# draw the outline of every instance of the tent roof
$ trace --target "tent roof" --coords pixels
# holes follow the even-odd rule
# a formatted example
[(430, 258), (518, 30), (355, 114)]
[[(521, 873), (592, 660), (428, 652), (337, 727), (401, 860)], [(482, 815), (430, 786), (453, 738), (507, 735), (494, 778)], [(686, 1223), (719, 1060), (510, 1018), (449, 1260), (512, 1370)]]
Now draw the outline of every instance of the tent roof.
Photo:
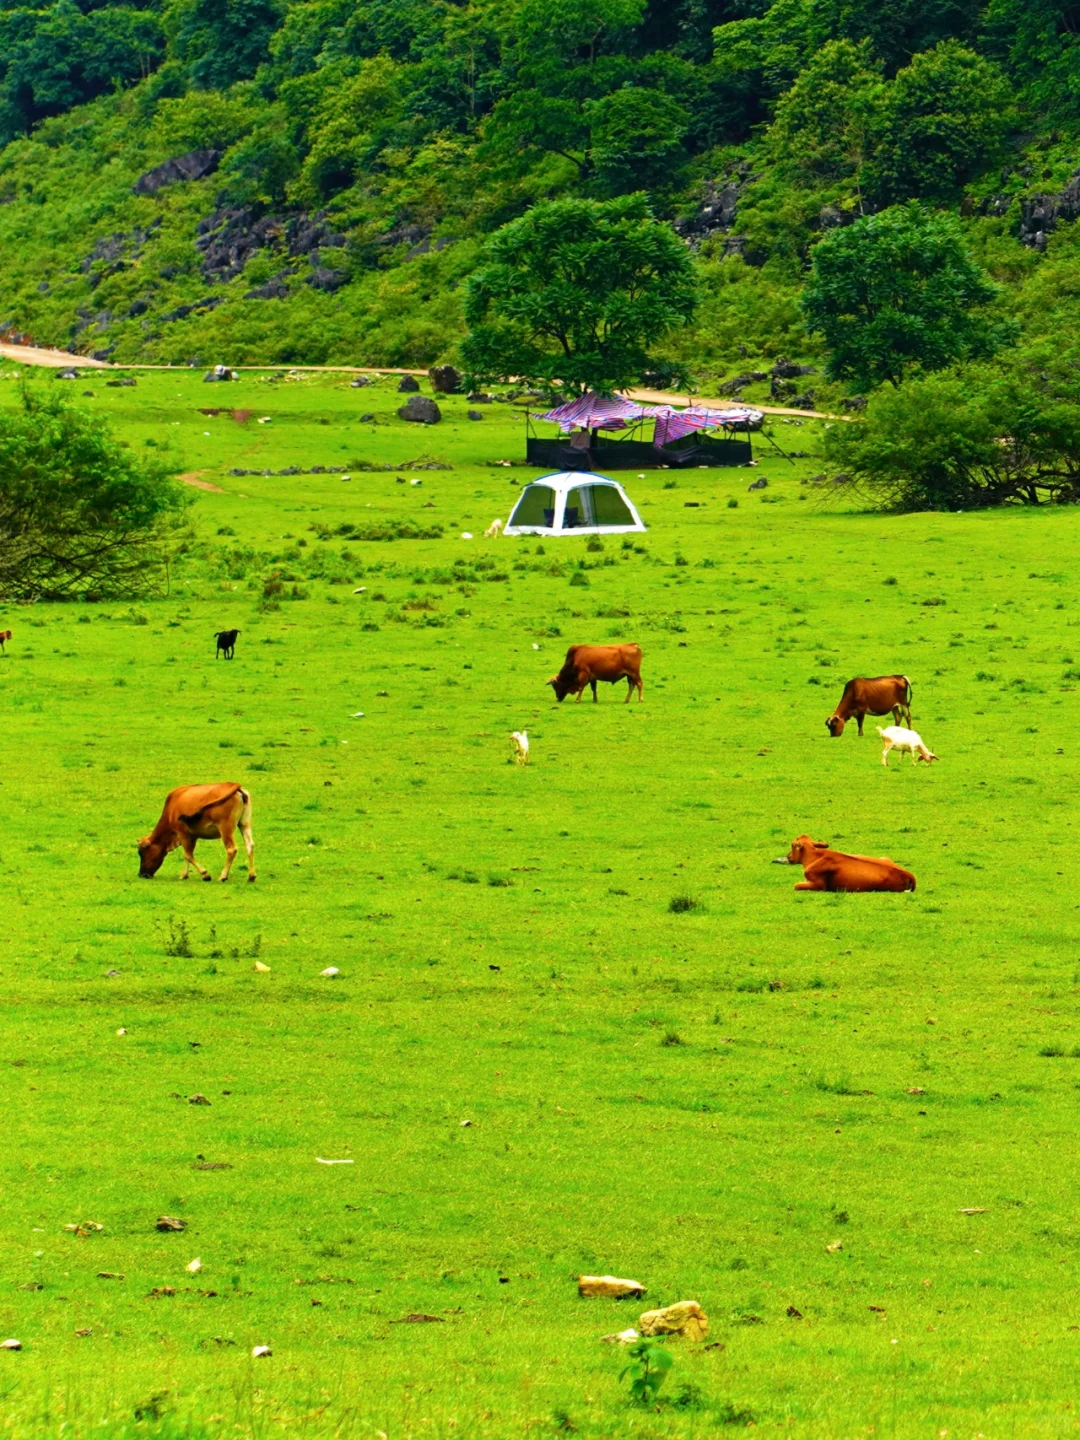
[[(642, 532), (647, 530), (623, 485), (609, 477), (586, 471), (564, 471), (541, 476), (526, 484), (514, 505), (509, 521), (504, 530), (505, 535), (529, 534), (559, 536), (610, 533)], [(595, 487), (616, 491), (627, 508), (628, 520), (622, 523), (594, 522), (590, 524), (577, 524), (570, 528), (564, 528), (563, 521), (567, 499), (574, 489)], [(514, 523), (514, 517), (528, 491), (540, 487), (553, 492), (551, 507), (545, 507), (551, 522), (539, 524), (529, 521)], [(590, 515), (595, 507), (583, 497), (584, 515)]]

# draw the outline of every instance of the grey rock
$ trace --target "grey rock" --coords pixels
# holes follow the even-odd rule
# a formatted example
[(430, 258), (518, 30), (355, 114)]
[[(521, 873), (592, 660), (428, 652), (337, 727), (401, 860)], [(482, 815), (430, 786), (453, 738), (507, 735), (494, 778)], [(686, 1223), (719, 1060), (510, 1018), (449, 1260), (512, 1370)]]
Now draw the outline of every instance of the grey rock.
[(491, 394), (473, 391), (467, 397), (469, 404), (489, 404), (493, 403), (494, 398)]
[(814, 393), (810, 390), (801, 395), (797, 395), (789, 401), (791, 408), (810, 410), (815, 409)]
[(427, 424), (435, 424), (441, 421), (441, 412), (435, 401), (419, 395), (413, 395), (397, 412), (399, 418), (405, 421)]
[(352, 380), (349, 388), (364, 388), (369, 386), (374, 383), (370, 377), (365, 375), (360, 375)]
[(307, 283), (315, 289), (328, 293), (333, 293), (348, 282), (349, 277), (346, 273), (317, 266), (307, 278)]
[(808, 365), (800, 365), (789, 361), (784, 357), (778, 357), (770, 373), (773, 379), (792, 379), (802, 376), (816, 373), (816, 367)]
[(829, 204), (822, 207), (818, 216), (819, 227), (823, 230), (829, 230), (850, 225), (857, 217), (856, 212), (835, 205)]
[(140, 176), (133, 186), (133, 194), (145, 196), (154, 195), (165, 186), (175, 183), (201, 179), (215, 172), (221, 157), (220, 152), (212, 148), (193, 151), (165, 162)]
[(376, 418), (374, 414), (369, 412), (361, 415), (359, 418), (360, 422), (374, 422)]
[(149, 308), (149, 302), (142, 298), (136, 298), (129, 307), (127, 314), (127, 318), (136, 318), (146, 313)]
[(428, 370), (428, 377), (435, 392), (449, 395), (458, 393), (461, 389), (462, 375), (453, 365), (446, 364), (432, 367)]
[(473, 409), (467, 410), (467, 418), (471, 421), (480, 421), (485, 418), (482, 412)]
[(761, 371), (749, 371), (741, 373), (717, 387), (722, 395), (736, 395), (749, 384), (763, 381), (769, 378), (767, 372)]
[(725, 181), (709, 180), (703, 184), (700, 202), (692, 213), (675, 221), (674, 227), (692, 249), (697, 250), (706, 240), (729, 231), (735, 222), (738, 202), (746, 182), (750, 177), (748, 167), (741, 167), (739, 172)]
[(414, 393), (418, 392), (420, 388), (419, 383), (414, 376), (408, 374), (401, 377), (397, 387), (398, 393)]
[(79, 371), (74, 368), (68, 368), (58, 372), (55, 378), (59, 380), (79, 380), (81, 377)]
[(867, 396), (857, 395), (855, 396), (845, 397), (840, 400), (840, 408), (852, 412), (860, 412), (865, 410), (867, 406)]
[(273, 279), (260, 286), (254, 288), (244, 294), (243, 299), (248, 300), (280, 300), (286, 298), (289, 292), (288, 286), (279, 279)]

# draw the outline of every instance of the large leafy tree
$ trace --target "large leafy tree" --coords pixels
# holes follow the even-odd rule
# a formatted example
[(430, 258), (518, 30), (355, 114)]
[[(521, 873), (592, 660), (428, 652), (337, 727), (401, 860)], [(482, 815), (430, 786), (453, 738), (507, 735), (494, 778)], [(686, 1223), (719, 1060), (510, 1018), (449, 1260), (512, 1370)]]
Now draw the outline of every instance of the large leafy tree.
[(658, 364), (654, 349), (667, 333), (689, 320), (696, 305), (696, 287), (692, 258), (671, 227), (654, 219), (643, 196), (635, 195), (606, 201), (572, 200), (542, 203), (492, 236), (481, 266), (469, 283), (464, 311), (471, 330), (462, 346), (462, 357), (470, 374), (479, 382), (515, 377), (572, 395), (590, 389), (610, 391), (638, 381)]
[(875, 188), (886, 202), (916, 197), (933, 202), (954, 199), (961, 187), (995, 158), (1011, 120), (1009, 90), (998, 67), (957, 42), (948, 41), (915, 56), (886, 89), (874, 118), (875, 154), (872, 168)]
[(112, 436), (104, 421), (64, 404), (57, 397), (41, 398), (27, 387), (20, 409), (0, 411), (0, 598), (27, 601), (90, 594), (101, 597), (138, 595), (161, 587), (170, 528), (185, 504), (185, 495), (160, 462), (140, 460)]
[(949, 215), (931, 212), (913, 202), (859, 220), (822, 240), (813, 250), (811, 275), (801, 301), (809, 330), (822, 335), (829, 352), (828, 371), (832, 378), (853, 381), (861, 391), (888, 381), (897, 386), (912, 369), (937, 370), (962, 360), (989, 356), (1014, 337), (1012, 328), (991, 309), (998, 290), (969, 254), (957, 222)]
[(768, 152), (782, 168), (804, 184), (819, 184), (852, 179), (857, 181), (870, 152), (873, 117), (884, 91), (879, 64), (873, 60), (867, 41), (857, 45), (847, 40), (829, 41), (808, 63), (795, 82), (777, 103), (775, 119), (767, 134)]

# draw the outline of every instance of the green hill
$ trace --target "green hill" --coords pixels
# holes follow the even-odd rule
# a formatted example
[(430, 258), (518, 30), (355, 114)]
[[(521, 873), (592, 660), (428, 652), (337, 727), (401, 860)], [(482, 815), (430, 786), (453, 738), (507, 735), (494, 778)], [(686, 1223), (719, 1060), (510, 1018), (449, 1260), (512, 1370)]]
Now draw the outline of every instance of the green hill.
[(975, 255), (1007, 290), (1005, 304), (1022, 323), (1022, 344), (1061, 353), (1078, 278), (1073, 221), (1080, 212), (1080, 67), (1067, 6), (960, 0), (872, 5), (859, 0), (680, 0), (514, 0), (508, 4), (430, 0), (179, 0), (155, 6), (63, 0), (45, 8), (0, 7), (0, 328), (120, 361), (424, 364), (453, 357), (462, 332), (461, 291), (487, 235), (541, 197), (647, 192), (656, 214), (674, 222), (698, 257), (702, 302), (695, 324), (678, 338), (678, 355), (709, 380), (778, 353), (815, 358), (796, 306), (809, 251), (832, 228), (911, 197), (960, 213)]

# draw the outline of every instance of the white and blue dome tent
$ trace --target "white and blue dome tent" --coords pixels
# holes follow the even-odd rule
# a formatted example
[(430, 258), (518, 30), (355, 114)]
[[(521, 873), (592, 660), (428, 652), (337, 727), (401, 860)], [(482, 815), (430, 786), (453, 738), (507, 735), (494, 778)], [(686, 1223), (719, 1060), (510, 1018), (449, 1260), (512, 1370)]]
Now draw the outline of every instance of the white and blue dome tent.
[(607, 477), (585, 471), (564, 471), (544, 476), (524, 487), (504, 530), (504, 535), (568, 536), (645, 532), (646, 528), (628, 495), (621, 485)]

